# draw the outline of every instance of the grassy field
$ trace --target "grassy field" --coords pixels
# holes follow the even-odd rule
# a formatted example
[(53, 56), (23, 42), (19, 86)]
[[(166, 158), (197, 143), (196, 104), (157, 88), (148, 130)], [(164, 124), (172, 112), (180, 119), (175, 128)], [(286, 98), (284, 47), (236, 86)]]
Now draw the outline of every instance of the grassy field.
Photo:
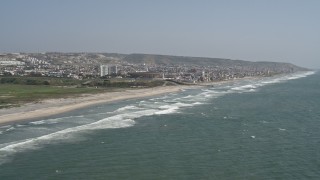
[(19, 106), (22, 104), (30, 102), (35, 102), (39, 101), (43, 99), (58, 98), (72, 97), (87, 93), (94, 93), (116, 91), (120, 91), (129, 88), (154, 87), (165, 85), (175, 85), (171, 82), (167, 82), (159, 80), (149, 80), (139, 79), (141, 80), (128, 81), (121, 79), (107, 79), (77, 80), (69, 78), (62, 78), (40, 77), (27, 77), (10, 76), (6, 77), (0, 77), (0, 108), (7, 108)]
[(81, 88), (71, 87), (44, 86), (38, 85), (26, 85), (4, 84), (0, 84), (0, 108), (6, 108), (18, 106), (24, 103), (32, 102), (36, 102), (42, 99), (57, 98), (71, 97), (78, 96), (85, 93), (97, 93), (101, 92), (112, 91), (112, 89)]

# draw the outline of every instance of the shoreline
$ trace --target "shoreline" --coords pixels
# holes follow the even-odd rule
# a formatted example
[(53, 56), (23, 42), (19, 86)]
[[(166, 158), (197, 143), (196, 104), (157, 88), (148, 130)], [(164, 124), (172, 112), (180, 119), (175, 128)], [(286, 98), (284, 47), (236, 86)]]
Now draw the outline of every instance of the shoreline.
[(73, 111), (79, 109), (101, 104), (133, 99), (143, 98), (148, 97), (160, 95), (182, 91), (184, 89), (190, 89), (206, 87), (211, 87), (217, 84), (226, 83), (238, 80), (251, 79), (251, 78), (255, 79), (260, 77), (248, 77), (246, 78), (225, 80), (223, 81), (209, 82), (205, 82), (197, 84), (191, 85), (164, 86), (160, 86), (151, 88), (135, 89), (130, 89), (122, 91), (108, 92), (96, 94), (83, 94), (82, 96), (78, 97), (58, 99), (46, 99), (39, 102), (34, 102), (25, 104), (19, 107), (15, 107), (6, 109), (0, 109), (0, 126), (11, 125), (20, 122), (26, 122), (30, 121), (34, 119), (43, 118), (47, 117), (61, 114)]
[(43, 100), (38, 103), (28, 103), (23, 105), (19, 107), (10, 108), (6, 109), (0, 109), (0, 126), (8, 125), (26, 121), (33, 119), (39, 118), (43, 118), (64, 113), (83, 108), (104, 103), (108, 103), (125, 100), (155, 96), (170, 93), (178, 92), (184, 89), (193, 88), (197, 86), (162, 86), (160, 87), (149, 88), (143, 89), (131, 89), (123, 91), (111, 92), (95, 94), (86, 94), (80, 97), (73, 98), (57, 99), (51, 99)]
[(154, 96), (182, 91), (184, 89), (189, 89), (206, 87), (210, 87), (216, 84), (226, 83), (237, 80), (235, 79), (231, 79), (229, 80), (220, 81), (212, 82), (206, 82), (190, 85), (164, 86), (160, 86), (151, 88), (135, 89), (130, 89), (122, 91), (109, 92), (96, 94), (84, 94), (79, 97), (68, 98), (50, 99), (45, 99), (38, 102), (26, 103), (19, 107), (15, 107), (6, 109), (0, 109), (0, 126), (11, 125), (20, 122), (28, 122), (40, 118), (44, 118), (65, 113), (73, 111), (79, 109), (101, 104), (132, 99), (136, 99), (141, 98)]

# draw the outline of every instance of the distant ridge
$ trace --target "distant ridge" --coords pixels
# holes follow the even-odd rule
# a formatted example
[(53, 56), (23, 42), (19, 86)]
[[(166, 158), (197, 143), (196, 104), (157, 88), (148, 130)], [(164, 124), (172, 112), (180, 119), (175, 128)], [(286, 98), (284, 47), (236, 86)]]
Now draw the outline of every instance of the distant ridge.
[(241, 60), (235, 60), (219, 58), (194, 57), (184, 56), (161, 55), (149, 54), (129, 54), (123, 58), (123, 61), (134, 64), (144, 64), (167, 65), (188, 65), (207, 66), (230, 67), (238, 66), (241, 67), (246, 67), (267, 68), (271, 67), (273, 68), (277, 67), (278, 68), (289, 68), (293, 70), (293, 71), (297, 71), (308, 70), (308, 69), (294, 65), (290, 63), (274, 62), (256, 62)]
[[(257, 70), (271, 69), (278, 70), (285, 69), (291, 72), (302, 71), (306, 71), (311, 70), (306, 68), (297, 66), (293, 64), (289, 63), (279, 62), (257, 61), (257, 62), (242, 60), (235, 60), (224, 58), (195, 57), (189, 56), (160, 55), (154, 54), (146, 54), (138, 53), (126, 54), (116, 53), (94, 52), (48, 52), (44, 53), (21, 53), (22, 54), (26, 54), (39, 59), (46, 59), (47, 55), (61, 58), (54, 58), (54, 61), (49, 58), (51, 60), (50, 63), (57, 64), (65, 64), (64, 61), (73, 61), (78, 58), (90, 59), (90, 64), (120, 64), (124, 62), (131, 64), (161, 65), (168, 66), (168, 65), (179, 66), (184, 66), (206, 67), (231, 68), (244, 68), (252, 70), (256, 69)], [(14, 57), (20, 53), (7, 53), (0, 56), (3, 56)], [(75, 64), (87, 64), (84, 61), (80, 62), (79, 61)]]

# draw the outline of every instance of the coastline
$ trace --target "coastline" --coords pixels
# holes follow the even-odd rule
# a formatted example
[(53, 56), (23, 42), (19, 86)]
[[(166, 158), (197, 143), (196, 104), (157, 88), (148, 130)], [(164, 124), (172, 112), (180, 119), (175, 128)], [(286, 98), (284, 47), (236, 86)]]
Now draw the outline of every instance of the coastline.
[(189, 89), (205, 87), (210, 87), (219, 84), (227, 83), (231, 81), (249, 79), (255, 79), (260, 77), (247, 77), (239, 79), (233, 79), (221, 81), (211, 82), (205, 82), (197, 84), (191, 85), (164, 86), (160, 86), (151, 88), (135, 89), (130, 89), (122, 91), (110, 92), (95, 94), (83, 94), (82, 96), (78, 97), (58, 99), (46, 99), (39, 102), (28, 103), (23, 105), (19, 107), (10, 108), (6, 109), (0, 109), (0, 126), (1, 126), (27, 121), (34, 119), (47, 117), (60, 114), (87, 107), (100, 104), (132, 99), (148, 97), (160, 95), (170, 93), (182, 91), (184, 89)]
[(64, 113), (94, 105), (124, 100), (139, 98), (147, 97), (165, 94), (169, 93), (178, 92), (186, 88), (192, 88), (192, 86), (163, 86), (159, 87), (142, 89), (133, 89), (123, 91), (111, 92), (96, 94), (86, 94), (80, 97), (75, 98), (55, 99), (50, 99), (44, 100), (39, 103), (31, 103), (25, 104), (20, 107), (11, 108), (7, 109), (0, 109), (0, 126), (11, 124), (37, 118), (48, 117), (50, 116)]

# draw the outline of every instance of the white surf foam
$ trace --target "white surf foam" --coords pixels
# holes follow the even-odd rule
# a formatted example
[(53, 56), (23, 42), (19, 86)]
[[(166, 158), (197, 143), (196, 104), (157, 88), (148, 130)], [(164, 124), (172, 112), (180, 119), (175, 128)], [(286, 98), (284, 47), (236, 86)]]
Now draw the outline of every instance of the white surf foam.
[(190, 99), (194, 98), (194, 95), (188, 95), (184, 97), (181, 98), (184, 99)]
[(120, 112), (128, 110), (133, 110), (142, 109), (138, 107), (133, 105), (129, 105), (124, 107), (123, 107), (116, 110), (115, 112)]
[(315, 74), (315, 71), (310, 71), (306, 72), (300, 72), (292, 74), (290, 74), (280, 77), (273, 79), (269, 81), (264, 81), (260, 83), (266, 84), (270, 84), (283, 82), (284, 81), (297, 79), (302, 78)]
[[(128, 105), (120, 108), (116, 110), (115, 115), (108, 117), (92, 123), (77, 126), (68, 128), (62, 130), (38, 137), (31, 138), (20, 141), (20, 140), (12, 142), (9, 144), (1, 144), (0, 147), (0, 158), (4, 156), (11, 155), (15, 153), (23, 151), (32, 149), (36, 149), (40, 147), (45, 144), (49, 143), (62, 142), (74, 139), (78, 135), (82, 132), (101, 129), (118, 128), (122, 128), (129, 127), (133, 126), (135, 123), (134, 119), (145, 116), (158, 115), (168, 114), (175, 113), (181, 108), (186, 107), (191, 107), (202, 103), (198, 101), (190, 103), (179, 102), (173, 103), (167, 103), (159, 101), (160, 103), (155, 104), (154, 102), (146, 101), (140, 101), (139, 104), (149, 108), (143, 109), (134, 105)], [(40, 121), (36, 121), (29, 123), (32, 125), (40, 125), (48, 123), (48, 120), (42, 120)], [(59, 117), (58, 119), (54, 119), (54, 121), (60, 121)], [(133, 111), (126, 112), (131, 109)], [(12, 127), (6, 127), (9, 128), (14, 128)], [(191, 96), (187, 97), (190, 98)]]
[(216, 98), (222, 96), (226, 94), (235, 93), (252, 92), (256, 92), (258, 89), (260, 87), (271, 84), (280, 83), (290, 80), (306, 77), (315, 73), (315, 72), (311, 71), (307, 72), (299, 72), (294, 74), (290, 74), (282, 76), (274, 77), (268, 77), (250, 80), (248, 81), (244, 80), (240, 80), (236, 82), (232, 85), (230, 85), (215, 87), (208, 89), (202, 89), (203, 93), (197, 95), (192, 96), (194, 97), (186, 96), (192, 100), (192, 101), (196, 100), (199, 102), (204, 102), (210, 99)]
[[(119, 114), (109, 117), (100, 120), (92, 123), (64, 129), (59, 131), (38, 137), (26, 139), (21, 141), (17, 141), (5, 144), (0, 144), (0, 165), (2, 160), (3, 160), (8, 156), (12, 155), (18, 152), (40, 148), (46, 144), (63, 142), (72, 140), (76, 137), (78, 137), (79, 133), (85, 132), (93, 130), (103, 129), (120, 128), (132, 127), (135, 123), (134, 119), (145, 116), (157, 115), (164, 114), (168, 114), (176, 112), (180, 108), (178, 107), (182, 107), (191, 106), (188, 104), (181, 103), (177, 103), (174, 105), (162, 106), (162, 110), (156, 109), (149, 109), (138, 111), (126, 113)], [(37, 123), (44, 123), (42, 121)]]
[[(41, 147), (42, 145), (51, 143), (68, 141), (74, 139), (76, 133), (79, 133), (90, 130), (102, 129), (115, 128), (123, 128), (133, 126), (135, 122), (131, 119), (126, 118), (126, 115), (116, 115), (118, 116), (109, 117), (93, 123), (69, 128), (52, 133), (38, 137), (28, 139), (20, 141), (11, 142), (9, 145), (5, 144), (0, 144), (0, 164), (6, 160), (6, 157), (14, 154), (18, 152), (22, 152), (28, 150), (37, 149)], [(134, 117), (138, 117), (142, 115), (135, 114), (137, 115), (131, 115)]]
[(159, 115), (162, 114), (169, 114), (177, 112), (181, 107), (190, 107), (194, 106), (194, 104), (190, 104), (179, 102), (174, 104), (170, 104), (164, 105), (159, 107), (160, 111), (156, 112), (155, 114)]
[(29, 122), (29, 125), (36, 125), (34, 126), (41, 125), (48, 125), (62, 123), (70, 121), (74, 121), (74, 119), (78, 119), (77, 120), (76, 122), (80, 123), (82, 119), (87, 119), (82, 115), (78, 116), (72, 116), (56, 118), (51, 119), (41, 120), (37, 121)]
[(8, 129), (9, 129), (14, 126), (11, 125), (8, 125), (0, 127), (0, 130), (5, 131)]
[(174, 106), (181, 107), (192, 107), (193, 105), (194, 104), (190, 104), (179, 102), (177, 103), (175, 103)]
[(5, 130), (5, 132), (7, 132), (12, 131), (16, 129), (15, 127), (11, 127)]
[(30, 122), (30, 124), (37, 125), (45, 124), (46, 123), (45, 120), (42, 120), (38, 121)]
[(241, 93), (242, 92), (253, 92), (257, 91), (257, 88), (260, 87), (271, 84), (273, 84), (285, 82), (289, 80), (292, 80), (301, 78), (306, 77), (315, 73), (316, 72), (298, 72), (300, 73), (290, 74), (278, 77), (264, 78), (254, 81), (254, 80), (249, 82), (250, 84), (241, 85), (234, 87), (231, 88), (229, 92), (236, 91)]
[(245, 85), (237, 87), (231, 88), (233, 90), (241, 91), (249, 89), (253, 89), (258, 88), (252, 84), (247, 84), (249, 85)]
[(176, 107), (173, 107), (163, 110), (158, 111), (153, 114), (157, 114), (156, 115), (171, 114), (177, 112), (177, 110), (180, 108)]
[(169, 97), (166, 95), (162, 97), (153, 98), (149, 99), (152, 101), (156, 101), (166, 99)]
[(15, 126), (20, 127), (24, 127), (28, 125), (26, 125), (18, 124)]
[(140, 101), (138, 104), (138, 108), (142, 109), (146, 109), (155, 108), (155, 109), (162, 105), (162, 104), (166, 104), (166, 102), (164, 101), (156, 101), (158, 102), (150, 101), (152, 102), (148, 101)]
[(200, 102), (196, 102), (192, 104), (195, 105), (201, 105), (206, 103)]

